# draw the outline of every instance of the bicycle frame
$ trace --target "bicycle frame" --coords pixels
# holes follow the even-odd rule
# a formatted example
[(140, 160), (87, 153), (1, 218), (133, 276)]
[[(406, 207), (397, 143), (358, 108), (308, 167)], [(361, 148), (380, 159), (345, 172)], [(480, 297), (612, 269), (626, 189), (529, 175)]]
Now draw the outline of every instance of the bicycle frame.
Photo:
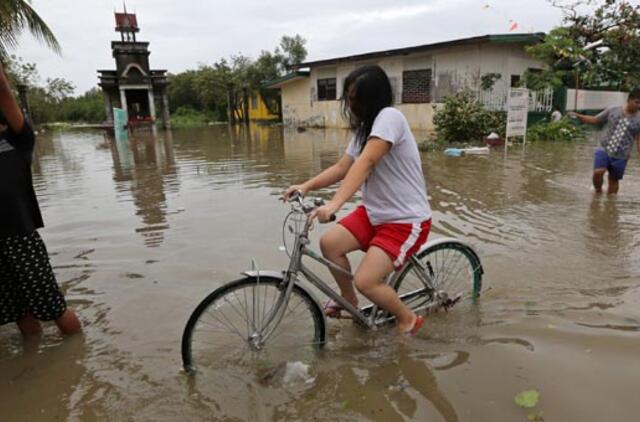
[[(265, 332), (259, 333), (262, 342), (266, 342), (270, 336), (276, 329), (284, 315), (294, 285), (298, 280), (298, 273), (323, 293), (341, 306), (356, 320), (370, 329), (376, 329), (375, 317), (379, 308), (376, 304), (359, 309), (355, 307), (328, 285), (310, 269), (302, 263), (302, 258), (306, 256), (327, 267), (343, 274), (353, 280), (353, 274), (319, 255), (307, 247), (309, 243), (308, 234), (312, 226), (312, 221), (307, 219), (303, 230), (298, 234), (291, 254), (289, 266), (283, 277), (283, 284), (286, 288), (271, 312), (261, 330), (267, 328)], [(403, 274), (405, 267), (411, 263), (415, 273), (424, 285), (425, 290), (420, 290), (419, 294), (426, 292), (430, 294), (437, 293), (434, 288), (433, 280), (426, 269), (418, 259), (411, 257), (403, 267), (391, 273), (385, 282), (394, 288), (399, 278)], [(368, 310), (368, 316), (363, 312)], [(391, 320), (392, 316), (384, 320)]]

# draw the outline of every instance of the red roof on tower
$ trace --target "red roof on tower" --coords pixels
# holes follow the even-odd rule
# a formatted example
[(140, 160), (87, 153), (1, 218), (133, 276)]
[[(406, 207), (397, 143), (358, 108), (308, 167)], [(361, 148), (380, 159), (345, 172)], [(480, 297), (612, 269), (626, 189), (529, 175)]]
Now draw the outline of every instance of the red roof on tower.
[(134, 32), (138, 32), (139, 28), (137, 23), (137, 19), (135, 14), (127, 13), (128, 12), (123, 13), (119, 13), (115, 12), (116, 26), (116, 31), (123, 32), (121, 31)]

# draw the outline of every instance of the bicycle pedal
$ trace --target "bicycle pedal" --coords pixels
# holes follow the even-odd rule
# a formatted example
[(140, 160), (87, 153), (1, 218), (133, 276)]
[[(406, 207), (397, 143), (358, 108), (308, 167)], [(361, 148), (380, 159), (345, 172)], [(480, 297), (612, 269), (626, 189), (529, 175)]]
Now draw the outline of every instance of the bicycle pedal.
[(453, 307), (454, 306), (460, 301), (461, 297), (461, 295), (457, 295), (454, 299), (447, 299), (447, 300), (443, 302), (443, 308), (444, 308), (447, 313), (448, 311), (448, 309)]

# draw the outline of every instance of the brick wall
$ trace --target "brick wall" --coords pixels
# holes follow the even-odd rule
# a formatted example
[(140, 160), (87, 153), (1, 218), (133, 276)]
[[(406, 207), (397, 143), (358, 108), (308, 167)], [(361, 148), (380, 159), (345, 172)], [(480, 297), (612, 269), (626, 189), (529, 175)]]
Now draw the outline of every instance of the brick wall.
[(423, 69), (421, 70), (404, 71), (402, 78), (402, 103), (431, 103), (431, 85), (432, 73), (431, 69)]

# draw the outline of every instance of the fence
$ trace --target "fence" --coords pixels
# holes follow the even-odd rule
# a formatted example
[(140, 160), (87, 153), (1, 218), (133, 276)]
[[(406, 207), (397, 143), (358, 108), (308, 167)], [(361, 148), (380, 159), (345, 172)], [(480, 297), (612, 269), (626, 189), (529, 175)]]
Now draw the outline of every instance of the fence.
[[(496, 89), (488, 91), (478, 91), (475, 93), (478, 100), (480, 102), (488, 109), (494, 111), (507, 111), (507, 105), (509, 89)], [(529, 112), (540, 112), (547, 113), (552, 111), (553, 105), (553, 89), (546, 89), (539, 91), (529, 91)]]

